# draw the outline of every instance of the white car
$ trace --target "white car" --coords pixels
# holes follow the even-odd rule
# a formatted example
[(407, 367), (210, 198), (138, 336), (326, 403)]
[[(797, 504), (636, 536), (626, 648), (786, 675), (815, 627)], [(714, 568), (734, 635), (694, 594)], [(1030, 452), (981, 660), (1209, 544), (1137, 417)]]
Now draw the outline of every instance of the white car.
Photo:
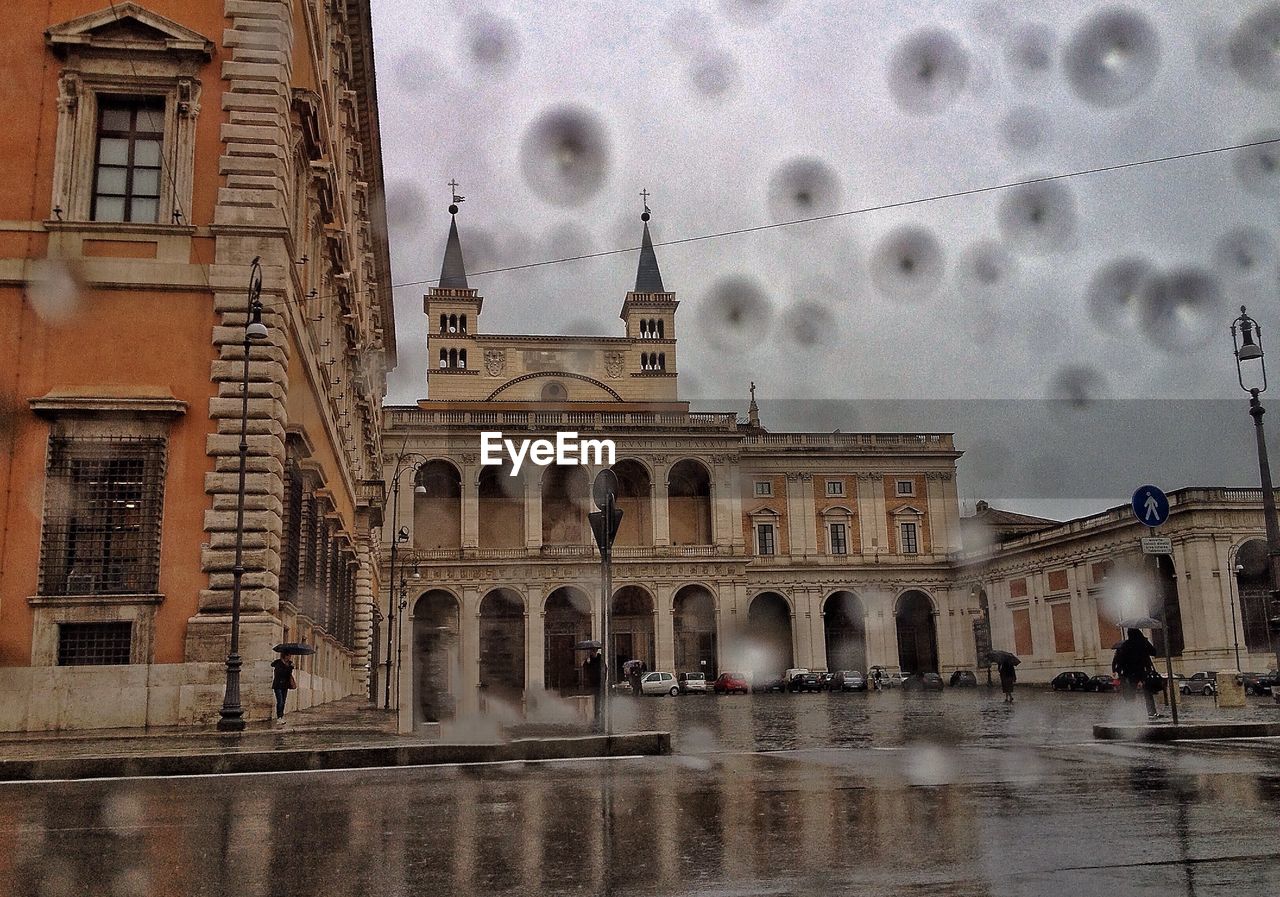
[(641, 679), (641, 694), (646, 695), (659, 695), (668, 694), (673, 696), (679, 694), (680, 689), (674, 673), (654, 671), (647, 674)]
[(681, 692), (685, 694), (694, 693), (700, 693), (705, 694), (708, 690), (708, 683), (705, 674), (698, 672), (688, 672), (679, 674), (678, 683)]

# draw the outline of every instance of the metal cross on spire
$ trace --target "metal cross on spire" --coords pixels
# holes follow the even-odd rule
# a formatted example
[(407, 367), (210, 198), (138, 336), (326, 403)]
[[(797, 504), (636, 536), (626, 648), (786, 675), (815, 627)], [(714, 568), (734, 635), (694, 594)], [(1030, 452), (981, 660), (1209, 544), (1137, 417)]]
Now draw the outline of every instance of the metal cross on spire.
[(651, 195), (646, 189), (642, 189), (640, 193), (642, 200), (645, 212), (649, 212), (650, 210), (647, 204), (647, 198)]
[(452, 202), (455, 204), (465, 201), (465, 197), (457, 193), (459, 185), (456, 179), (452, 179), (447, 185), (451, 187), (452, 195)]

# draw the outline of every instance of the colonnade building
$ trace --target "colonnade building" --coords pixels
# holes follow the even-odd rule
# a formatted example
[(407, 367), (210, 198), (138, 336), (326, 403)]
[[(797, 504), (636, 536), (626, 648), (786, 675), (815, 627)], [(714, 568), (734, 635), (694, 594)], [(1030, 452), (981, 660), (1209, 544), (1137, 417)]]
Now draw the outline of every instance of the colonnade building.
[[(679, 301), (663, 282), (645, 218), (636, 282), (621, 304), (621, 336), (492, 335), (483, 328), (483, 297), (468, 285), (455, 207), (438, 286), (427, 292), (428, 399), (384, 410), (385, 479), (391, 491), (384, 520), (380, 604), (391, 625), (381, 630), (382, 699), (398, 705), (402, 726), (499, 708), (527, 712), (545, 696), (583, 690), (580, 642), (601, 637), (600, 560), (588, 522), (592, 480), (604, 465), (615, 470), (623, 518), (614, 549), (610, 658), (615, 677), (626, 659), (671, 672), (744, 672), (760, 684), (793, 667), (866, 670), (871, 666), (941, 672), (982, 666), (991, 646), (1020, 653), (1022, 681), (1045, 681), (1061, 669), (1108, 670), (1119, 618), (1164, 606), (1178, 670), (1235, 666), (1233, 644), (1245, 646), (1240, 665), (1266, 668), (1272, 644), (1256, 545), (1263, 526), (1257, 490), (1183, 490), (1173, 493), (1172, 555), (1144, 563), (1137, 544), (1146, 531), (1121, 508), (1066, 523), (980, 507), (962, 523), (956, 485), (957, 449), (949, 433), (770, 432), (761, 420), (752, 385), (748, 412), (694, 412), (679, 397)], [(576, 433), (579, 440), (612, 439), (614, 458), (587, 457), (582, 464), (513, 463), (509, 452), (485, 453), (482, 433), (518, 441)], [(395, 571), (389, 568), (392, 535), (398, 534)]]

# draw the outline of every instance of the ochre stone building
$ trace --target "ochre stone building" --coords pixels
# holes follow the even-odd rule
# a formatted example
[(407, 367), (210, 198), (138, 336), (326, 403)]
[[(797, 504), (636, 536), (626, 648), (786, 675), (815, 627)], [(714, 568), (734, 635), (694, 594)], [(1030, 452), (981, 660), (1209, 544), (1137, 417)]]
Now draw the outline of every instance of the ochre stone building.
[[(387, 660), (393, 687), (378, 692), (399, 707), (402, 728), (484, 708), (505, 713), (535, 710), (545, 694), (581, 691), (580, 641), (600, 637), (600, 559), (587, 524), (592, 480), (605, 461), (568, 466), (484, 464), (480, 434), (500, 431), (505, 438), (553, 438), (561, 432), (614, 440), (623, 519), (614, 553), (611, 662), (616, 673), (625, 659), (670, 672), (747, 671), (759, 685), (793, 667), (866, 670), (871, 664), (912, 671), (982, 668), (986, 647), (1018, 651), (1022, 682), (1045, 682), (1061, 669), (1108, 670), (1119, 617), (1165, 603), (1178, 670), (1235, 666), (1234, 642), (1242, 644), (1241, 666), (1267, 667), (1272, 659), (1262, 575), (1256, 558), (1235, 576), (1240, 559), (1254, 557), (1263, 527), (1257, 490), (1181, 490), (1173, 493), (1172, 556), (1144, 567), (1137, 540), (1148, 533), (1121, 508), (1065, 523), (980, 506), (962, 521), (956, 487), (957, 450), (949, 433), (772, 432), (762, 425), (753, 394), (747, 414), (694, 412), (678, 396), (680, 304), (663, 281), (645, 223), (635, 286), (621, 301), (622, 336), (509, 335), (484, 332), (481, 295), (468, 284), (457, 218), (450, 225), (439, 285), (426, 293), (428, 399), (385, 409), (386, 482), (398, 485), (384, 523), (382, 606), (394, 617)], [(396, 570), (388, 570), (390, 539), (398, 532)]]
[(0, 128), (0, 696), (0, 730), (207, 722), (218, 715), (228, 646), (246, 313), (251, 262), (260, 258), (267, 336), (250, 354), (242, 639), (244, 700), (250, 719), (266, 716), (271, 646), (285, 638), (314, 644), (318, 654), (303, 661), (293, 704), (306, 705), (366, 689), (378, 545), (369, 538), (381, 505), (381, 405), (387, 367), (396, 361), (368, 0), (62, 0), (52, 4), (17, 3), (6, 9)]

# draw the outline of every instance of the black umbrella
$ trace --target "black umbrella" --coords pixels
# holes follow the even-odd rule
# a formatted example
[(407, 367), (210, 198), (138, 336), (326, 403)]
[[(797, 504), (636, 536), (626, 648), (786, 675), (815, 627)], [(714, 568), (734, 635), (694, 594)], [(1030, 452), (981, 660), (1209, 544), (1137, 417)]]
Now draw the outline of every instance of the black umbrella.
[(988, 652), (988, 662), (998, 664), (1006, 662), (1010, 663), (1015, 666), (1020, 664), (1020, 658), (1010, 652), (999, 650), (992, 650)]
[(575, 650), (589, 650), (598, 649), (602, 647), (601, 641), (589, 639), (576, 643), (574, 647)]
[(288, 655), (311, 655), (315, 653), (314, 647), (305, 643), (286, 643), (277, 644), (273, 649), (275, 652)]
[(1158, 620), (1149, 616), (1141, 616), (1125, 619), (1117, 622), (1116, 625), (1123, 629), (1156, 629), (1163, 628), (1163, 624)]

